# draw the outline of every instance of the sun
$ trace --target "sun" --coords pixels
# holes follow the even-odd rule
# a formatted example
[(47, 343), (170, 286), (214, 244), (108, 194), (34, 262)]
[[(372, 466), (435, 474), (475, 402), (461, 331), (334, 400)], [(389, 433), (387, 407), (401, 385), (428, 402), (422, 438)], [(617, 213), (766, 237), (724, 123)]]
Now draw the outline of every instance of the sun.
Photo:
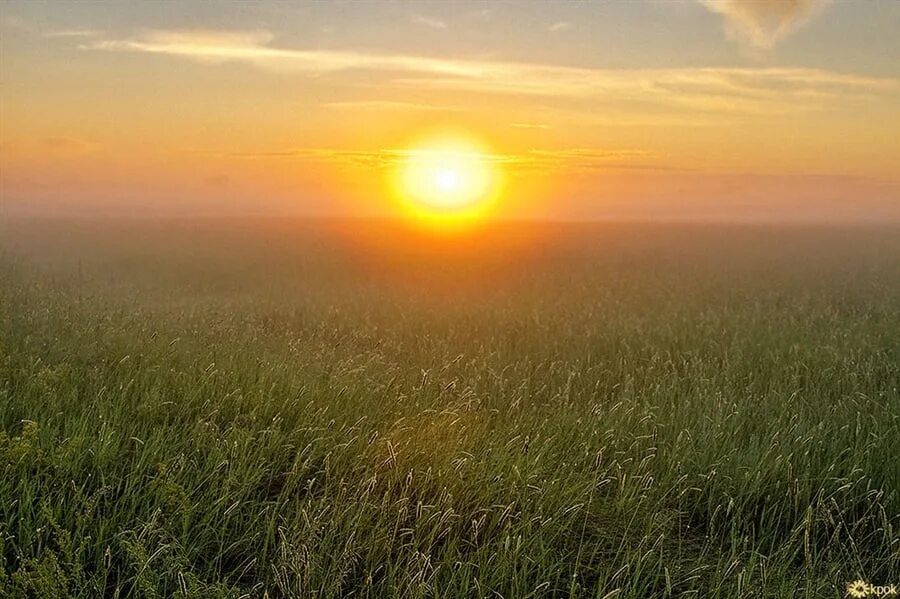
[(422, 222), (441, 225), (456, 225), (480, 220), (488, 214), (499, 194), (502, 176), (497, 161), (485, 145), (468, 136), (453, 135), (432, 137), (412, 145), (402, 152), (394, 177), (395, 194), (410, 215)]

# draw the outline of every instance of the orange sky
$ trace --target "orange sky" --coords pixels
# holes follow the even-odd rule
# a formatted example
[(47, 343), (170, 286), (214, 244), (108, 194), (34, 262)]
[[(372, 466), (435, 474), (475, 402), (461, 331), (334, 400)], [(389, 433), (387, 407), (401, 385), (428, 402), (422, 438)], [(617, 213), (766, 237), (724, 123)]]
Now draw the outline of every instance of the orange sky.
[(507, 175), (507, 187), (497, 212), (504, 217), (768, 220), (900, 220), (900, 24), (900, 5), (894, 2), (844, 3), (723, 0), (597, 5), (443, 3), (234, 4), (216, 12), (203, 5), (4, 3), (0, 9), (0, 209), (8, 213), (138, 214), (289, 214), (388, 215), (397, 208), (389, 198), (389, 174), (400, 151), (426, 132), (447, 127), (468, 132), (486, 144)]

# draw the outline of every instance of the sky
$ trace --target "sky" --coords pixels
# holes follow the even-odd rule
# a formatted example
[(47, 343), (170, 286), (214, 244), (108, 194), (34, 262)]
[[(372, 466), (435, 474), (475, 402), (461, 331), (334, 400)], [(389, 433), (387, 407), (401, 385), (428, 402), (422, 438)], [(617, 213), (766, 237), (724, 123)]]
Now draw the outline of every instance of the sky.
[(504, 172), (505, 187), (496, 215), (509, 218), (871, 222), (900, 220), (900, 1), (728, 0), (561, 2), (89, 2), (7, 1), (0, 3), (0, 213), (100, 215), (283, 215), (390, 216), (398, 211), (388, 183), (398, 155), (432, 131), (460, 131), (479, 140)]

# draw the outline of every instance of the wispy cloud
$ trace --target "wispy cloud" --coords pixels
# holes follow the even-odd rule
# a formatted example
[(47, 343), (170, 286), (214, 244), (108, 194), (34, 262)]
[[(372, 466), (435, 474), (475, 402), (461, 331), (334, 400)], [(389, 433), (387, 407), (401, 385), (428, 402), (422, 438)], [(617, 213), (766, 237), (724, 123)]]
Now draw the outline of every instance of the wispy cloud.
[(273, 35), (266, 31), (151, 31), (137, 37), (93, 40), (79, 46), (85, 49), (150, 53), (175, 56), (205, 63), (241, 63), (267, 70), (316, 75), (349, 71), (381, 72), (392, 84), (424, 88), (456, 89), (485, 93), (529, 95), (576, 99), (593, 99), (604, 102), (653, 103), (703, 111), (765, 113), (821, 107), (838, 98), (872, 96), (896, 93), (899, 81), (893, 78), (865, 76), (811, 68), (682, 68), (660, 69), (597, 69), (532, 63), (463, 59), (447, 59), (398, 54), (379, 54), (337, 50), (307, 50), (284, 48), (272, 45)]
[(807, 21), (809, 17), (826, 4), (830, 0), (700, 0), (708, 9), (724, 16), (726, 29), (729, 36), (753, 48), (765, 50), (773, 48), (777, 43)]
[(281, 72), (290, 71), (314, 74), (351, 70), (378, 70), (385, 71), (435, 73), (458, 76), (476, 76), (477, 63), (392, 54), (374, 54), (349, 51), (315, 50), (301, 50), (276, 47), (268, 44), (274, 39), (273, 33), (263, 30), (241, 31), (222, 31), (192, 30), (188, 31), (150, 31), (131, 38), (98, 40), (80, 45), (82, 49), (137, 52), (171, 55), (208, 63), (245, 63), (261, 68)]
[(551, 150), (532, 150), (522, 154), (510, 156), (507, 163), (515, 168), (543, 172), (555, 170), (562, 170), (568, 172), (588, 172), (598, 170), (623, 169), (652, 169), (661, 168), (654, 162), (657, 157), (654, 153), (645, 150), (633, 149), (566, 148)]
[[(651, 169), (670, 168), (656, 164), (657, 156), (652, 152), (636, 149), (569, 148), (554, 150), (531, 150), (515, 154), (490, 153), (478, 154), (480, 159), (504, 166), (513, 170), (529, 170), (543, 172), (562, 170), (569, 172), (579, 172), (614, 169)], [(322, 148), (299, 148), (293, 149), (253, 152), (242, 152), (228, 155), (232, 157), (254, 159), (288, 159), (371, 168), (391, 168), (409, 158), (416, 151), (406, 149), (355, 150)]]
[(376, 112), (385, 111), (400, 111), (453, 112), (462, 110), (462, 107), (434, 104), (430, 104), (398, 101), (374, 100), (361, 100), (359, 101), (346, 101), (328, 102), (323, 105), (324, 107), (337, 110), (368, 111)]
[(98, 37), (102, 35), (101, 31), (94, 29), (77, 28), (65, 29), (46, 29), (34, 22), (15, 17), (5, 17), (0, 20), (0, 27), (46, 38), (85, 38)]
[(551, 32), (560, 32), (569, 30), (573, 28), (573, 24), (569, 22), (564, 21), (560, 21), (552, 24), (547, 28)]
[(42, 152), (47, 152), (70, 155), (82, 154), (94, 151), (99, 148), (99, 144), (91, 141), (76, 138), (60, 136), (41, 137), (37, 142), (39, 147)]
[(64, 30), (58, 30), (45, 32), (41, 35), (48, 38), (89, 38), (98, 37), (103, 34), (100, 31), (91, 29), (68, 29)]
[(412, 15), (412, 22), (419, 24), (435, 29), (447, 29), (447, 24), (445, 21), (435, 18), (422, 15)]
[(398, 79), (393, 82), (419, 88), (428, 87), (525, 96), (530, 95), (598, 101), (608, 104), (655, 104), (692, 111), (727, 113), (768, 114), (789, 111), (805, 111), (824, 108), (839, 100), (896, 94), (900, 86), (897, 79), (863, 76), (810, 68), (702, 68), (605, 70), (529, 64), (497, 63), (481, 63), (481, 72), (474, 76), (423, 75)]
[(208, 185), (216, 187), (224, 187), (230, 185), (231, 179), (228, 175), (222, 174), (217, 174), (205, 178), (204, 180)]

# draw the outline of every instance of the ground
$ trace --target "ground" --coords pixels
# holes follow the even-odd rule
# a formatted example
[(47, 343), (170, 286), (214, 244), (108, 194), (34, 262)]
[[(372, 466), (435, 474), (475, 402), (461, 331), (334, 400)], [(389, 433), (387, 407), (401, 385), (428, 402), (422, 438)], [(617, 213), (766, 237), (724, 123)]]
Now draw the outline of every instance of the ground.
[(900, 230), (882, 227), (601, 224), (506, 224), (471, 233), (431, 234), (384, 222), (269, 220), (102, 221), (8, 219), (0, 227), (0, 596), (69, 597), (628, 597), (841, 597), (857, 578), (873, 585), (900, 583)]

